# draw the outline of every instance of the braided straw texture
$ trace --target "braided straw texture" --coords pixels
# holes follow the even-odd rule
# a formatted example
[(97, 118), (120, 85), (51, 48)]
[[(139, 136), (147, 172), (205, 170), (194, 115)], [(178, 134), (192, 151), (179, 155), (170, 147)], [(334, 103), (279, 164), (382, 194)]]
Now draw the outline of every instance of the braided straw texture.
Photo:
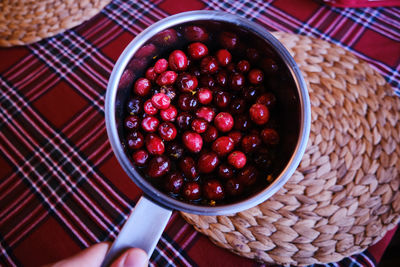
[(45, 38), (50, 37), (76, 26), (96, 15), (103, 7), (112, 0), (83, 0), (79, 1), (69, 0), (2, 0), (0, 3), (0, 46), (6, 47), (29, 44), (39, 41)]
[(308, 85), (312, 108), (312, 123), (310, 137), (305, 154), (297, 170), (285, 186), (272, 197), (260, 205), (245, 211), (228, 216), (203, 216), (181, 213), (184, 218), (200, 232), (208, 236), (214, 243), (239, 255), (263, 262), (287, 265), (304, 265), (334, 262), (362, 251), (382, 238), (386, 232), (395, 226), (399, 220), (400, 206), (400, 145), (400, 101), (391, 88), (380, 75), (367, 64), (339, 46), (321, 40), (303, 36), (283, 33), (274, 34), (288, 49), (298, 64)]

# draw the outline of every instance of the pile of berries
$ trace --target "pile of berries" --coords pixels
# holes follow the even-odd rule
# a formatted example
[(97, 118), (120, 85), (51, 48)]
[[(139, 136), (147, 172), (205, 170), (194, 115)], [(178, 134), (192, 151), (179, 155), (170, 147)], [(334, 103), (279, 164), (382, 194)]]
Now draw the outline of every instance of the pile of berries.
[(220, 37), (226, 44), (212, 53), (204, 42), (191, 42), (186, 49), (173, 51), (165, 58), (156, 59), (155, 64), (147, 69), (144, 77), (137, 79), (133, 86), (132, 95), (127, 104), (127, 115), (124, 121), (126, 132), (126, 143), (131, 153), (132, 160), (142, 175), (170, 195), (182, 200), (212, 204), (222, 202), (226, 203), (247, 193), (258, 184), (265, 183), (267, 174), (262, 172), (271, 162), (273, 149), (279, 142), (279, 135), (270, 120), (276, 103), (275, 96), (264, 87), (264, 71), (252, 65), (253, 59), (244, 59), (234, 60), (229, 48), (236, 37), (233, 33), (223, 32)]

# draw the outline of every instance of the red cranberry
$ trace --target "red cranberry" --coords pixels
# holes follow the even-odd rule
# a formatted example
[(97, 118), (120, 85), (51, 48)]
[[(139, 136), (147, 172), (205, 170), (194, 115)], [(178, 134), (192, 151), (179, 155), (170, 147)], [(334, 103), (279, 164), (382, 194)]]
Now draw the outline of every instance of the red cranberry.
[(193, 116), (191, 114), (184, 112), (179, 115), (178, 116), (176, 122), (178, 127), (182, 130), (188, 129), (191, 124), (192, 119), (193, 121)]
[(200, 59), (208, 55), (208, 47), (203, 44), (199, 42), (197, 42), (190, 44), (188, 47), (188, 53), (190, 57), (196, 60)]
[(242, 94), (244, 99), (248, 102), (254, 102), (260, 91), (261, 91), (259, 87), (250, 86), (243, 89)]
[(185, 132), (182, 137), (183, 143), (188, 150), (192, 152), (197, 153), (201, 151), (203, 143), (202, 137), (198, 133), (194, 132)]
[(203, 58), (200, 63), (200, 68), (202, 73), (214, 74), (215, 73), (218, 71), (218, 62), (216, 58), (211, 56), (207, 56)]
[(145, 74), (145, 77), (152, 82), (154, 82), (155, 81), (157, 77), (157, 73), (155, 71), (154, 67), (149, 67), (151, 68), (148, 68)]
[(193, 158), (187, 156), (187, 157), (182, 158), (179, 162), (179, 166), (180, 170), (184, 173), (185, 177), (190, 180), (195, 180), (197, 179), (199, 175), (195, 162)]
[(158, 74), (160, 74), (164, 72), (168, 69), (168, 61), (166, 59), (162, 58), (158, 60), (157, 60), (154, 66), (154, 71)]
[(189, 111), (193, 110), (197, 107), (198, 103), (197, 98), (193, 95), (189, 93), (182, 93), (179, 97), (178, 101), (178, 105), (181, 110), (185, 111)]
[(220, 35), (219, 40), (221, 45), (226, 48), (231, 50), (235, 48), (238, 43), (238, 40), (237, 35), (231, 32), (222, 32)]
[(191, 200), (193, 201), (199, 199), (201, 195), (201, 192), (199, 184), (196, 182), (189, 182), (185, 184), (182, 190), (183, 191), (183, 195), (187, 200)]
[(136, 76), (132, 70), (128, 69), (126, 69), (122, 74), (120, 79), (118, 87), (121, 88), (127, 88), (131, 87)]
[(214, 97), (214, 104), (218, 107), (222, 109), (227, 108), (231, 100), (231, 96), (228, 92), (222, 91), (216, 91)]
[(249, 72), (248, 77), (248, 79), (251, 84), (253, 84), (257, 85), (262, 83), (264, 79), (264, 75), (262, 71), (258, 69), (253, 69)]
[(246, 161), (247, 161), (246, 157), (244, 153), (240, 151), (235, 151), (230, 154), (229, 153), (228, 159), (228, 163), (237, 169), (241, 169), (242, 168), (246, 165)]
[(213, 144), (212, 145), (212, 150), (218, 154), (218, 156), (224, 156), (226, 155), (233, 150), (234, 146), (234, 142), (230, 137), (226, 136), (222, 136), (215, 140)]
[(144, 139), (143, 134), (137, 131), (132, 131), (134, 132), (129, 133), (126, 139), (127, 140), (127, 144), (130, 149), (134, 149), (134, 150), (138, 149), (142, 147), (144, 143)]
[(222, 66), (226, 66), (230, 63), (232, 59), (232, 55), (231, 54), (228, 50), (224, 49), (221, 49), (217, 51), (216, 56), (217, 59), (219, 64)]
[(254, 62), (258, 61), (259, 57), (259, 51), (254, 48), (247, 48), (246, 51), (246, 55), (250, 62), (254, 63)]
[(199, 81), (200, 86), (204, 87), (208, 87), (210, 88), (214, 86), (215, 85), (215, 81), (213, 77), (207, 74), (208, 75), (201, 75)]
[(249, 186), (255, 183), (257, 179), (258, 174), (257, 170), (254, 166), (250, 165), (249, 165), (245, 167), (239, 172), (239, 173), (237, 178), (239, 182), (246, 186)]
[(124, 122), (124, 127), (128, 130), (132, 131), (133, 130), (137, 130), (139, 126), (140, 122), (138, 117), (134, 115), (131, 115), (126, 118)]
[(163, 93), (158, 93), (154, 95), (153, 95), (151, 99), (152, 104), (157, 108), (160, 109), (167, 109), (170, 105), (171, 100), (170, 99), (168, 96)]
[(246, 153), (253, 152), (259, 147), (261, 143), (261, 139), (258, 135), (254, 134), (250, 134), (248, 135), (243, 137), (242, 141), (241, 142), (241, 146), (244, 152)]
[(235, 117), (235, 122), (234, 126), (235, 130), (243, 131), (247, 131), (250, 128), (251, 124), (251, 123), (246, 115), (239, 115)]
[(234, 63), (231, 63), (226, 66), (226, 71), (227, 69), (228, 73), (233, 73), (237, 72), (236, 69), (236, 67)]
[(207, 130), (208, 124), (204, 119), (197, 119), (199, 118), (192, 120), (191, 126), (192, 130), (198, 133), (203, 133)]
[(241, 89), (244, 85), (245, 83), (245, 77), (240, 73), (233, 73), (230, 77), (230, 84), (232, 89), (237, 91)]
[(156, 131), (159, 124), (159, 120), (156, 117), (150, 116), (143, 118), (141, 125), (143, 129), (147, 132), (154, 132)]
[(207, 105), (211, 103), (212, 99), (212, 91), (210, 89), (203, 87), (204, 88), (200, 88), (198, 92), (198, 98), (200, 103), (204, 105)]
[(176, 71), (182, 71), (186, 69), (188, 65), (188, 60), (184, 52), (180, 50), (175, 50), (170, 54), (168, 62), (171, 69), (171, 70)]
[(235, 146), (241, 143), (242, 137), (242, 133), (239, 131), (231, 131), (231, 133), (230, 131), (228, 135), (233, 141)]
[(148, 165), (147, 171), (147, 175), (151, 178), (159, 178), (165, 175), (169, 172), (171, 163), (169, 159), (165, 156), (161, 155), (162, 156), (157, 156), (151, 159)]
[(185, 149), (184, 148), (181, 144), (176, 141), (171, 142), (167, 143), (166, 150), (166, 152), (168, 156), (173, 158), (178, 159), (182, 157)]
[(270, 93), (264, 93), (257, 98), (256, 102), (257, 104), (261, 104), (267, 106), (267, 108), (272, 109), (274, 108), (276, 102), (276, 98), (274, 94)]
[(244, 73), (248, 72), (250, 69), (250, 63), (246, 60), (242, 60), (238, 62), (236, 68), (239, 72)]
[(205, 133), (202, 134), (203, 140), (208, 143), (212, 142), (217, 139), (218, 135), (218, 133), (217, 129), (213, 126), (209, 125)]
[(246, 110), (246, 104), (244, 99), (240, 98), (235, 98), (237, 99), (233, 99), (229, 106), (229, 110), (233, 115), (238, 114), (243, 114)]
[(134, 161), (135, 165), (142, 167), (143, 166), (147, 163), (149, 156), (148, 152), (147, 152), (144, 150), (136, 150), (132, 155), (133, 163)]
[(222, 132), (228, 132), (233, 128), (234, 122), (233, 118), (229, 113), (225, 112), (220, 112), (214, 119), (214, 124), (217, 129)]
[(203, 187), (203, 193), (206, 198), (210, 200), (220, 200), (224, 198), (224, 191), (219, 181), (215, 180), (210, 180), (205, 183)]
[(153, 104), (151, 100), (150, 99), (146, 101), (145, 100), (144, 107), (144, 111), (146, 114), (153, 115), (157, 114), (158, 110)]
[(218, 176), (221, 178), (225, 179), (229, 179), (233, 177), (234, 173), (234, 169), (229, 165), (225, 164), (221, 164), (218, 169)]
[(143, 46), (136, 52), (135, 57), (136, 58), (144, 58), (152, 56), (157, 52), (157, 49), (155, 45), (151, 43)]
[(236, 196), (241, 195), (243, 191), (243, 187), (241, 183), (235, 179), (229, 179), (225, 184), (225, 191), (226, 191), (228, 195), (232, 196)]
[(165, 179), (166, 180), (165, 184), (165, 188), (169, 193), (178, 194), (180, 191), (184, 183), (184, 181), (183, 177), (180, 173), (176, 172), (170, 174), (168, 174)]
[(187, 40), (192, 41), (205, 42), (207, 41), (209, 36), (207, 32), (203, 27), (199, 26), (188, 26), (184, 28), (184, 35)]
[(264, 143), (266, 144), (275, 145), (279, 143), (279, 134), (274, 129), (270, 128), (266, 128), (261, 131), (261, 137)]
[(168, 108), (160, 111), (160, 115), (162, 119), (162, 120), (167, 121), (171, 121), (169, 122), (175, 121), (175, 119), (178, 113), (176, 108), (172, 105), (171, 104)]
[(176, 72), (172, 71), (168, 71), (161, 73), (156, 80), (156, 83), (160, 86), (168, 85), (172, 85), (176, 80), (178, 75), (177, 74)]
[(144, 96), (148, 94), (150, 91), (151, 87), (151, 83), (148, 79), (144, 78), (140, 78), (135, 82), (134, 87), (134, 93), (140, 96)]
[(227, 84), (228, 76), (226, 72), (224, 71), (219, 71), (216, 75), (216, 80), (217, 84), (223, 87), (225, 87)]
[(269, 58), (266, 58), (261, 61), (261, 66), (264, 71), (269, 74), (273, 74), (277, 72), (279, 68), (278, 65), (273, 59)]
[(258, 104), (253, 104), (249, 111), (251, 120), (257, 124), (260, 125), (262, 125), (268, 122), (269, 118), (269, 112), (268, 108), (264, 105)]
[(179, 75), (177, 79), (177, 87), (183, 92), (190, 92), (194, 91), (197, 87), (198, 86), (198, 82), (197, 77), (187, 73), (183, 73)]
[(159, 134), (162, 139), (166, 141), (170, 141), (174, 139), (175, 139), (176, 135), (177, 135), (177, 131), (174, 125), (170, 122), (165, 122), (161, 123), (158, 129)]
[(210, 107), (200, 107), (196, 112), (196, 116), (199, 118), (203, 119), (208, 122), (212, 122), (215, 116), (215, 110)]
[(197, 166), (200, 173), (210, 173), (214, 171), (215, 169), (219, 164), (219, 159), (216, 153), (212, 152), (208, 152), (201, 155), (198, 160)]
[(173, 29), (167, 29), (163, 31), (154, 36), (153, 41), (157, 44), (161, 46), (170, 46), (176, 43), (178, 40), (177, 32)]
[(150, 134), (146, 136), (146, 147), (148, 152), (153, 155), (159, 155), (163, 154), (165, 150), (165, 146), (164, 143), (161, 138), (154, 134)]

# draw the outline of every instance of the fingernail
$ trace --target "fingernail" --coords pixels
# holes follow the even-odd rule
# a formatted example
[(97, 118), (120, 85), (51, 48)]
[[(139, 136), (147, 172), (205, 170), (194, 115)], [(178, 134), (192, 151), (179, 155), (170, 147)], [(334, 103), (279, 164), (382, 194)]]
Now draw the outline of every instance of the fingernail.
[(126, 256), (123, 265), (125, 267), (142, 267), (147, 266), (148, 258), (147, 260), (147, 255), (142, 249), (134, 248), (126, 252), (127, 255)]

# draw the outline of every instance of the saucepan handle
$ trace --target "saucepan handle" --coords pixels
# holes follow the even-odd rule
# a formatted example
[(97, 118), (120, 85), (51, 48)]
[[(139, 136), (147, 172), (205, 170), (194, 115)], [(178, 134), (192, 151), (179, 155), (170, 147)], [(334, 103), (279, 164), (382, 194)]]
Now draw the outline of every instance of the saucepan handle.
[(160, 206), (151, 201), (144, 196), (142, 196), (136, 205), (134, 209), (115, 240), (107, 254), (102, 264), (102, 267), (109, 266), (111, 262), (127, 249), (133, 247), (140, 248), (147, 252), (149, 259), (160, 238), (173, 211)]

